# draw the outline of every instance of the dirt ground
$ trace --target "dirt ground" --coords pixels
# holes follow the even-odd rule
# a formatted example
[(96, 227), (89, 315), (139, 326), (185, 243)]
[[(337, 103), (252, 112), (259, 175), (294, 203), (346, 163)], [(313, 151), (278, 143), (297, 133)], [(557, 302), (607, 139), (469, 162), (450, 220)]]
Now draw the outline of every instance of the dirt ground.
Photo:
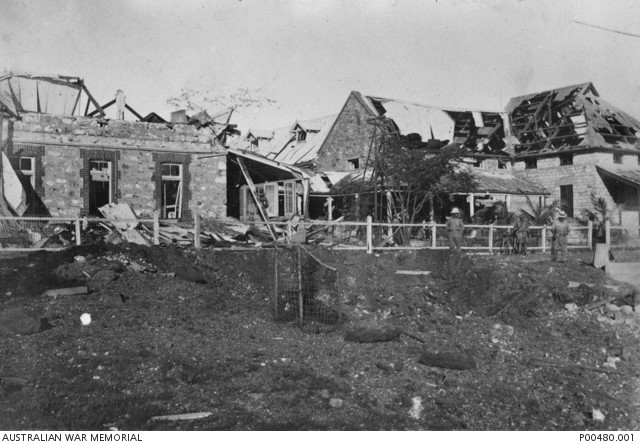
[[(166, 247), (115, 246), (102, 244), (55, 252), (0, 258), (0, 430), (626, 430), (640, 430), (640, 380), (638, 331), (640, 314), (636, 314), (633, 288), (606, 279), (604, 272), (589, 265), (590, 252), (571, 253), (569, 263), (550, 263), (548, 254), (497, 256), (450, 255), (448, 251), (387, 252), (374, 255), (310, 247), (315, 256), (338, 270), (339, 309), (346, 321), (328, 330), (273, 319), (273, 249), (197, 251)], [(391, 341), (364, 343), (345, 341), (345, 332), (374, 327), (396, 328), (404, 333)], [(424, 351), (472, 361), (475, 366), (461, 370), (421, 364), (419, 360)], [(88, 285), (88, 294), (51, 297), (43, 294), (46, 290)], [(212, 414), (199, 420), (157, 421), (154, 416), (204, 412)], [(430, 271), (430, 275), (398, 275), (396, 270)], [(91, 324), (82, 325), (81, 314), (90, 314)], [(614, 304), (595, 306), (610, 299)]]

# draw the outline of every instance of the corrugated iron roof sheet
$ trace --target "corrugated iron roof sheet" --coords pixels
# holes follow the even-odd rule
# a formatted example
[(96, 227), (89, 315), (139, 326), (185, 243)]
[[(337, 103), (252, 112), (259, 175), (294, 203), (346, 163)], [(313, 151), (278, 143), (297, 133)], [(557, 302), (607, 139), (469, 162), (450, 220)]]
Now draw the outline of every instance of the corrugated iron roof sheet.
[(296, 124), (292, 127), (282, 128), (274, 130), (273, 138), (266, 144), (258, 149), (260, 154), (274, 160), (292, 165), (309, 163), (314, 161), (317, 157), (318, 152), (336, 119), (337, 115), (331, 115), (307, 121), (300, 127), (313, 129), (306, 132), (306, 140), (298, 141), (295, 134), (291, 133), (291, 129), (295, 128)]
[(520, 195), (527, 194), (550, 194), (543, 187), (531, 181), (516, 177), (512, 172), (497, 170), (486, 170), (475, 168), (468, 169), (478, 184), (473, 192), (480, 193), (495, 193), (516, 194)]
[(39, 75), (22, 72), (5, 72), (0, 75), (0, 102), (12, 113), (17, 115), (22, 112), (34, 112), (69, 116), (73, 114), (77, 106), (79, 97), (82, 87), (80, 79), (61, 76)]
[(624, 182), (630, 183), (635, 186), (640, 187), (640, 168), (635, 168), (627, 166), (621, 166), (609, 164), (597, 164), (596, 166), (598, 170), (601, 174), (609, 175)]

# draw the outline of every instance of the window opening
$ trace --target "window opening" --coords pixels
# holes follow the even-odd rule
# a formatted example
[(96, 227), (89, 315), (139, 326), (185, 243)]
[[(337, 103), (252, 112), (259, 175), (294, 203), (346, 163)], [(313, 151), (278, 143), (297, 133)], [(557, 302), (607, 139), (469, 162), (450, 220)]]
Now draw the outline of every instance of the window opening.
[(614, 163), (618, 164), (622, 164), (622, 155), (617, 153), (614, 153), (613, 155), (613, 159)]
[(112, 194), (111, 161), (97, 160), (90, 160), (90, 166), (89, 189), (89, 213), (92, 215), (99, 215), (99, 208), (112, 202)]
[(360, 159), (358, 158), (347, 159), (348, 167), (351, 170), (355, 170), (360, 168)]
[(560, 165), (563, 166), (569, 165), (573, 165), (573, 155), (566, 155), (560, 157)]
[(33, 189), (35, 189), (35, 157), (19, 157), (19, 168), (22, 174), (30, 183)]
[(162, 177), (161, 184), (161, 213), (163, 218), (170, 219), (177, 219), (181, 217), (182, 204), (183, 170), (182, 164), (168, 163), (162, 163), (161, 168)]
[(536, 169), (537, 167), (537, 159), (529, 159), (525, 160), (525, 169)]
[(566, 212), (569, 217), (574, 217), (574, 207), (573, 203), (574, 199), (573, 194), (573, 185), (565, 185), (560, 187), (560, 200), (561, 208)]

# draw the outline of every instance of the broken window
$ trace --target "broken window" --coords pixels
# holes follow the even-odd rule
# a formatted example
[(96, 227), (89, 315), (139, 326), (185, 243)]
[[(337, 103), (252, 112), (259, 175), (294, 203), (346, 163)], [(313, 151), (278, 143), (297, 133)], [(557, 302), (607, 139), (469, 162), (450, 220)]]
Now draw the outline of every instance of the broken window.
[[(301, 201), (298, 200), (298, 190), (295, 180), (265, 183), (255, 185), (256, 196), (260, 201), (265, 209), (267, 214), (270, 218), (279, 217), (284, 217), (288, 218), (296, 214), (300, 214), (302, 209)], [(258, 210), (248, 185), (243, 185), (240, 189), (240, 220), (252, 220), (260, 218)]]
[(89, 189), (89, 213), (92, 215), (99, 215), (98, 207), (99, 208), (112, 202), (112, 192), (111, 161), (99, 160), (91, 160), (89, 164), (90, 166)]
[(525, 162), (525, 169), (537, 169), (537, 159), (526, 159)]
[(19, 157), (19, 169), (24, 177), (28, 180), (34, 190), (35, 188), (35, 157)]
[(181, 217), (182, 205), (182, 198), (183, 168), (182, 164), (172, 163), (163, 163), (161, 166), (162, 179), (161, 180), (161, 212), (162, 218), (169, 219), (177, 219)]
[(354, 170), (359, 169), (360, 161), (360, 159), (358, 158), (347, 159), (347, 166), (349, 170)]
[(573, 155), (563, 155), (565, 156), (560, 156), (560, 165), (563, 166), (569, 165), (573, 165)]
[(613, 162), (617, 164), (622, 164), (622, 155), (617, 153), (614, 153), (613, 156)]

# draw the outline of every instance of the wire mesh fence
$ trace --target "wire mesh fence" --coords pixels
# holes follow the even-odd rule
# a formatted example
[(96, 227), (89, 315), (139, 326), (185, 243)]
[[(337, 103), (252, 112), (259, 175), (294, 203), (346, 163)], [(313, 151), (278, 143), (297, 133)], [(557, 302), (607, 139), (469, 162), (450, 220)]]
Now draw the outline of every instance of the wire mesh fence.
[(273, 315), (275, 320), (283, 322), (297, 322), (302, 328), (312, 328), (318, 331), (330, 331), (338, 328), (345, 320), (339, 291), (338, 270), (324, 263), (302, 246), (298, 245), (287, 248), (280, 248), (274, 249), (274, 290), (272, 298)]

